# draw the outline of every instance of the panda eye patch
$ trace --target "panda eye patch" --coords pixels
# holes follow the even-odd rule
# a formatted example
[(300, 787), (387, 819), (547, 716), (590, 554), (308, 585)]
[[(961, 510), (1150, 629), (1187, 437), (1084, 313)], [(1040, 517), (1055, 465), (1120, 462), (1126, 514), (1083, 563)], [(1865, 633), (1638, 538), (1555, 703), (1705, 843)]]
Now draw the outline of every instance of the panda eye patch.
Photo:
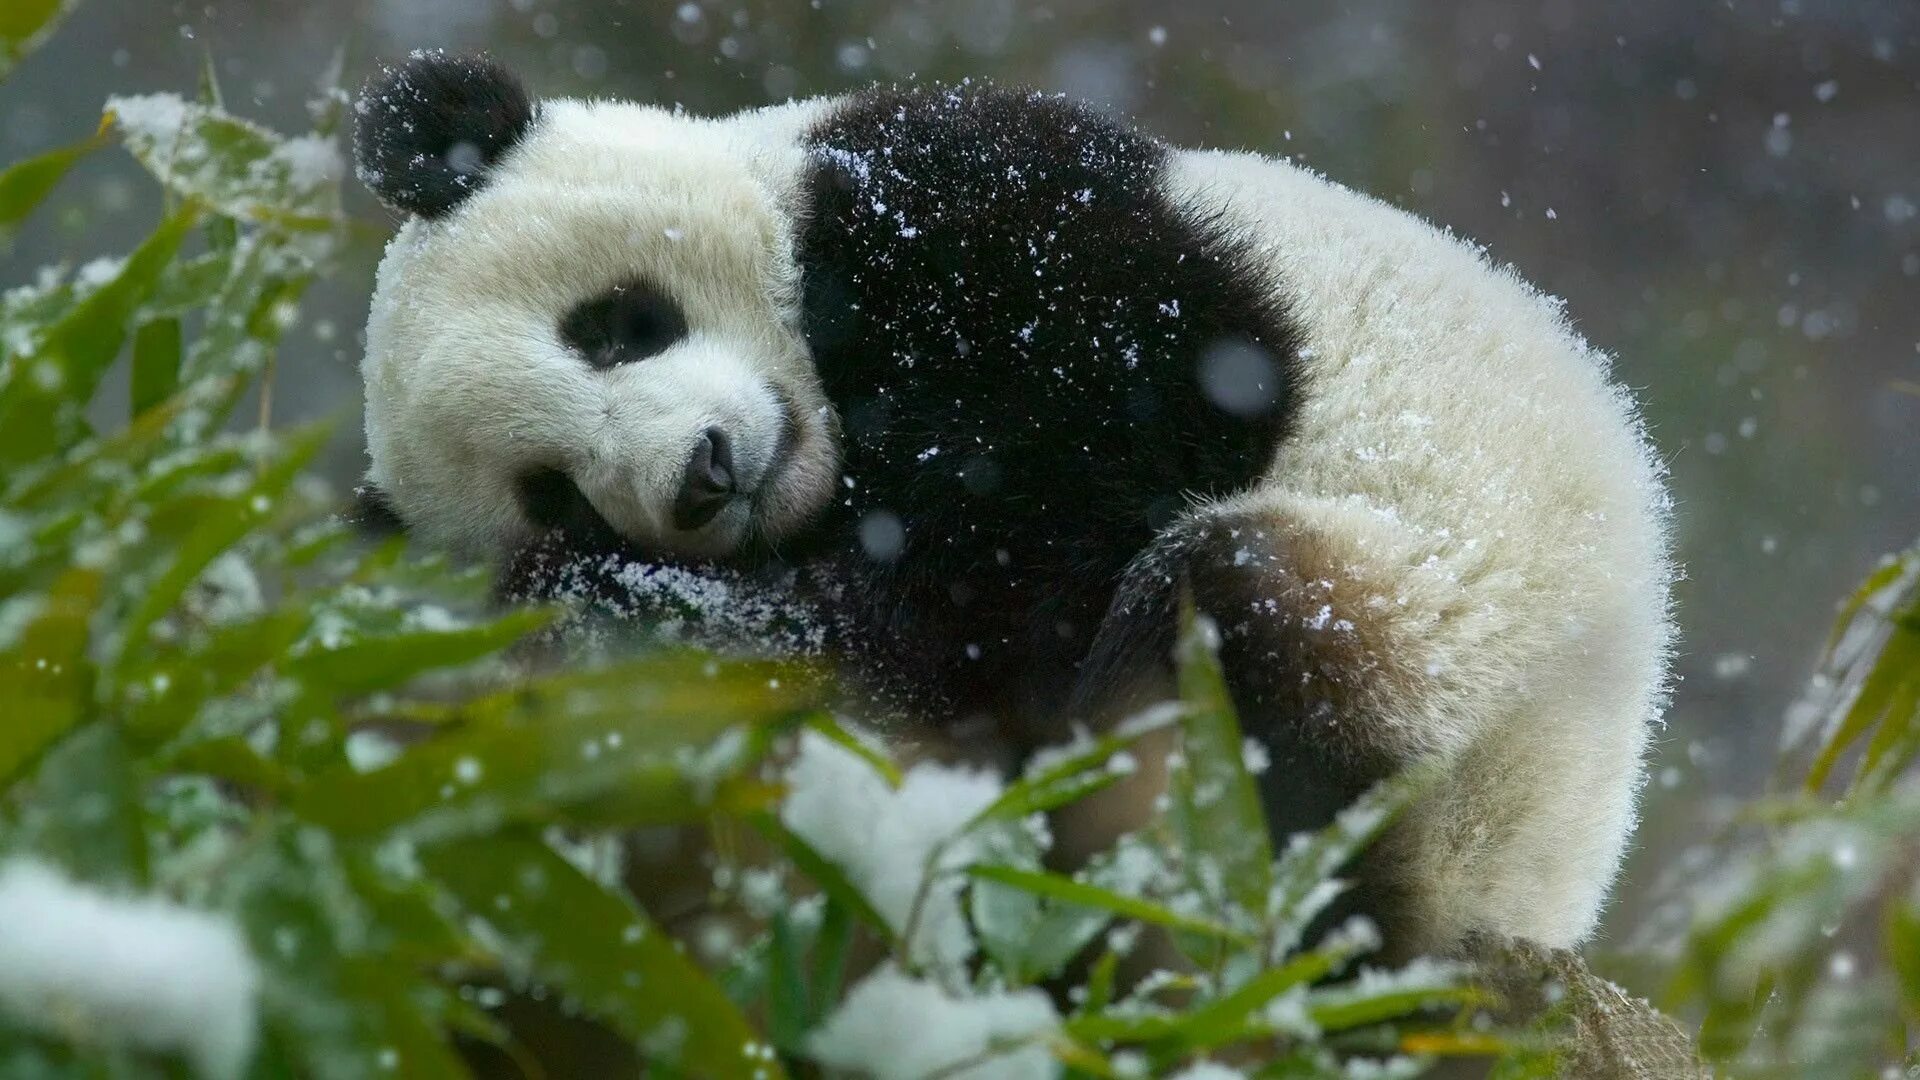
[(565, 344), (579, 353), (595, 369), (606, 370), (621, 364), (642, 360), (662, 352), (687, 334), (687, 325), (681, 309), (664, 292), (644, 282), (628, 282), (577, 305), (561, 322), (560, 333)]

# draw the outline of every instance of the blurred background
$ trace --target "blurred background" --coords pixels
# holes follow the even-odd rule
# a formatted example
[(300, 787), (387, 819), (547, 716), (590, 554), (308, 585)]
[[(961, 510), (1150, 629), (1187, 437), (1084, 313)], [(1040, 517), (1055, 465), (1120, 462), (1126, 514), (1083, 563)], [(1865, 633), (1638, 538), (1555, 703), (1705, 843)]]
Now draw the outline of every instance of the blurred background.
[[(1461, 0), (1179, 0), (891, 0), (84, 0), (79, 13), (0, 90), (0, 161), (22, 158), (86, 134), (108, 93), (192, 90), (210, 62), (232, 110), (286, 130), (305, 130), (304, 102), (343, 46), (351, 86), (380, 58), (427, 46), (492, 50), (542, 94), (632, 97), (708, 113), (842, 90), (874, 80), (981, 77), (1063, 91), (1102, 105), (1173, 141), (1285, 155), (1478, 241), (1557, 297), (1638, 394), (1672, 475), (1685, 580), (1677, 593), (1683, 637), (1671, 716), (1657, 747), (1641, 838), (1610, 919), (1616, 941), (1632, 934), (1662, 873), (1707, 835), (1729, 799), (1760, 791), (1772, 773), (1781, 717), (1813, 667), (1836, 600), (1888, 551), (1920, 536), (1920, 5), (1910, 0)], [(278, 363), (275, 420), (341, 419), (324, 464), (344, 493), (365, 463), (358, 424), (360, 327), (387, 214), (358, 191), (349, 209), (370, 227), (339, 276), (314, 292)], [(157, 220), (159, 195), (125, 156), (99, 154), (22, 233), (0, 243), (0, 285), (20, 284), (52, 260), (125, 252)]]

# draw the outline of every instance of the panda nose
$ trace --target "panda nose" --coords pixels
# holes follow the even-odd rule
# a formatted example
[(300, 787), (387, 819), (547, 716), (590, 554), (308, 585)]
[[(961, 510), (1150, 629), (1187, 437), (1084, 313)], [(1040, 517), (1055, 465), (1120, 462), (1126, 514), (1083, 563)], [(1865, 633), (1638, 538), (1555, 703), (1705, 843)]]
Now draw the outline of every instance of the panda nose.
[(730, 443), (725, 434), (717, 428), (709, 428), (704, 432), (692, 451), (683, 474), (682, 485), (673, 505), (673, 524), (682, 531), (697, 529), (711, 521), (737, 492)]

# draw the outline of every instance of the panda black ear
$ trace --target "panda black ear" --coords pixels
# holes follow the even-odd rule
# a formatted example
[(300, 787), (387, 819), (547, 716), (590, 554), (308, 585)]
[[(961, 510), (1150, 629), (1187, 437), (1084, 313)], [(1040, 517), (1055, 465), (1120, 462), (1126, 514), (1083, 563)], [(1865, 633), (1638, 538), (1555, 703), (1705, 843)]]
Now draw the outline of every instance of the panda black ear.
[(515, 75), (487, 58), (421, 50), (400, 65), (388, 67), (370, 79), (357, 100), (354, 142), (358, 177), (388, 206), (431, 219), (449, 212), (485, 184), (488, 171), (525, 135), (535, 119), (535, 106)]

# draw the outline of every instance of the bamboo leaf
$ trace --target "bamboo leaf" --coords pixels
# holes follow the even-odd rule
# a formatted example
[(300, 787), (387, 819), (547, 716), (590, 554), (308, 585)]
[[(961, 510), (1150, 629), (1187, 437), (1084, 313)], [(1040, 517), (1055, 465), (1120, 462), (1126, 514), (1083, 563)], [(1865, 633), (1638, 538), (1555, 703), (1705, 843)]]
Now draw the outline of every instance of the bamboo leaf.
[(1888, 906), (1884, 930), (1885, 952), (1897, 977), (1907, 1016), (1920, 1018), (1920, 907), (1911, 896), (1891, 902)]
[(895, 936), (892, 927), (835, 865), (816, 852), (804, 839), (784, 827), (776, 816), (770, 813), (760, 813), (748, 816), (749, 823), (786, 855), (799, 871), (828, 897), (831, 903), (841, 906), (884, 940), (892, 942)]
[(119, 711), (131, 737), (151, 747), (172, 738), (191, 722), (204, 704), (240, 689), (256, 673), (279, 662), (307, 628), (310, 617), (301, 608), (291, 607), (210, 629), (204, 639), (193, 641), (185, 648), (168, 652), (129, 669), (119, 681), (121, 693)]
[(105, 108), (131, 154), (169, 190), (186, 199), (204, 203), (227, 217), (299, 230), (321, 230), (331, 227), (338, 214), (338, 188), (344, 166), (334, 140), (313, 136), (290, 139), (204, 103), (188, 103), (173, 93), (111, 98)]
[(809, 717), (806, 727), (822, 735), (855, 755), (886, 780), (889, 787), (898, 788), (904, 776), (898, 766), (863, 740), (833, 720), (831, 716), (823, 713)]
[[(1877, 655), (1861, 662), (1869, 666), (1841, 721), (1809, 772), (1808, 785), (1810, 791), (1817, 790), (1831, 772), (1841, 756), (1851, 745), (1883, 723), (1896, 723), (1901, 719), (1895, 706), (1910, 686), (1920, 680), (1920, 635), (1895, 626)], [(1870, 744), (1868, 757), (1862, 762), (1861, 773), (1869, 772), (1888, 748), (1888, 743), (1897, 738), (1898, 732), (1894, 731)]]
[(1178, 723), (1186, 711), (1179, 705), (1151, 709), (1121, 724), (1112, 732), (1092, 740), (1087, 747), (1069, 752), (1009, 785), (998, 799), (980, 812), (967, 828), (974, 828), (991, 821), (1015, 821), (1037, 812), (1044, 812), (1075, 802), (1129, 775), (1132, 763), (1121, 754), (1140, 739)]
[(20, 812), (17, 837), (25, 847), (63, 865), (78, 880), (123, 888), (144, 887), (148, 876), (148, 853), (134, 759), (116, 724), (98, 721), (81, 727), (57, 743), (42, 757), (29, 782), (31, 795)]
[(1035, 895), (1112, 913), (1145, 922), (1241, 945), (1251, 944), (1251, 938), (1236, 929), (1211, 921), (1181, 914), (1154, 902), (1118, 893), (1053, 873), (995, 865), (975, 865), (966, 870), (972, 877), (1017, 888)]
[(115, 667), (123, 673), (147, 650), (146, 634), (154, 622), (173, 609), (209, 564), (265, 522), (277, 500), (294, 481), (300, 470), (320, 449), (330, 431), (325, 425), (310, 425), (285, 437), (282, 457), (261, 471), (250, 487), (234, 497), (206, 500), (186, 520), (177, 522), (185, 531), (169, 546), (158, 541), (172, 531), (156, 522), (149, 530), (149, 547), (163, 550), (163, 567), (121, 624), (120, 652)]
[(1169, 819), (1179, 843), (1190, 887), (1213, 904), (1215, 919), (1231, 919), (1233, 906), (1256, 916), (1266, 910), (1273, 883), (1273, 854), (1258, 789), (1243, 760), (1243, 739), (1217, 654), (1216, 631), (1210, 621), (1194, 613), (1190, 598), (1182, 597), (1182, 626), (1176, 651), (1180, 694), (1188, 709), (1181, 723), (1180, 752), (1169, 766)]
[(1457, 974), (1431, 978), (1394, 973), (1381, 977), (1377, 985), (1360, 980), (1314, 991), (1308, 995), (1307, 1011), (1315, 1026), (1325, 1033), (1337, 1033), (1431, 1009), (1472, 1004), (1482, 999), (1479, 991), (1461, 984)]
[(800, 935), (786, 911), (778, 911), (771, 918), (767, 999), (767, 1032), (775, 1046), (790, 1053), (803, 1048), (805, 1035), (810, 1025), (810, 1006), (804, 979)]
[(0, 79), (4, 79), (21, 60), (46, 40), (60, 21), (78, 5), (78, 0), (8, 0), (0, 9)]
[(160, 318), (143, 323), (136, 332), (133, 347), (130, 404), (131, 414), (136, 417), (157, 406), (173, 395), (178, 387), (182, 353), (182, 329), (178, 318)]
[(1265, 913), (1269, 929), (1269, 962), (1277, 962), (1297, 947), (1309, 926), (1343, 890), (1334, 876), (1382, 833), (1403, 812), (1444, 777), (1444, 769), (1438, 763), (1412, 767), (1374, 786), (1318, 832), (1296, 834), (1274, 869), (1275, 884)]
[[(146, 321), (177, 319), (200, 310), (218, 294), (234, 269), (234, 260), (230, 250), (213, 250), (200, 255), (178, 260), (140, 308), (139, 317)], [(213, 218), (208, 221), (209, 226), (216, 222), (231, 223), (230, 219)]]
[(811, 995), (808, 1017), (809, 1027), (817, 1023), (832, 1011), (840, 1000), (852, 937), (853, 918), (847, 907), (829, 897), (824, 905), (819, 932), (816, 938), (809, 980)]
[(1279, 966), (1266, 969), (1229, 994), (1192, 1011), (1179, 1021), (1170, 1036), (1184, 1052), (1209, 1049), (1273, 1030), (1271, 1023), (1255, 1018), (1255, 1014), (1287, 991), (1311, 984), (1331, 974), (1363, 950), (1365, 942), (1339, 936), (1314, 950), (1300, 954)]
[(441, 993), (419, 972), (379, 947), (374, 910), (362, 899), (329, 837), (274, 814), (256, 821), (257, 836), (215, 880), (217, 904), (235, 913), (263, 972), (262, 1001), (270, 1048), (278, 1043), (299, 1066), (291, 1072), (321, 1080), (353, 1080), (378, 1075), (436, 1078), (464, 1077), (465, 1070), (443, 1036), (439, 1019)]
[[(414, 747), (381, 769), (361, 774), (345, 764), (323, 772), (291, 801), (297, 813), (344, 836), (366, 837), (400, 829), (415, 839), (436, 840), (485, 831), (515, 821), (637, 826), (681, 822), (712, 813), (745, 813), (764, 807), (769, 790), (744, 775), (765, 751), (750, 733), (785, 718), (807, 704), (798, 680), (770, 689), (758, 666), (741, 665), (695, 681), (633, 678), (611, 684), (622, 691), (611, 700), (598, 700), (592, 680), (571, 678), (536, 684), (471, 704), (467, 723)], [(661, 673), (674, 669), (657, 664), (626, 669)]]
[(14, 356), (0, 367), (0, 465), (30, 461), (65, 448), (84, 430), (79, 414), (119, 352), (133, 311), (155, 288), (197, 215), (191, 207), (175, 212), (128, 257), (111, 280), (89, 293), (48, 328), (32, 356)]
[[(105, 143), (103, 131), (86, 140), (53, 150), (9, 167), (0, 172), (0, 235), (23, 221), (45, 198), (77, 162)], [(17, 3), (31, 0), (12, 0)]]
[(0, 702), (7, 702), (8, 721), (0, 725), (0, 789), (24, 765), (92, 712), (92, 670), (86, 656), (89, 621), (99, 597), (103, 576), (99, 570), (76, 567), (65, 572), (43, 598), (14, 598), (14, 602), (34, 604), (38, 609), (13, 647), (0, 652)]
[(671, 936), (656, 928), (629, 899), (593, 881), (539, 841), (521, 833), (509, 832), (422, 850), (422, 862), (473, 916), (486, 920), (535, 979), (563, 992), (640, 1046), (645, 1055), (662, 1068), (713, 1079), (784, 1076), (771, 1047), (759, 1037), (712, 980), (680, 952)]
[(332, 648), (312, 647), (291, 657), (285, 668), (287, 674), (338, 698), (385, 689), (400, 689), (420, 673), (467, 664), (498, 653), (552, 622), (553, 612), (534, 609), (515, 611), (479, 625), (453, 629), (427, 629), (366, 637)]

